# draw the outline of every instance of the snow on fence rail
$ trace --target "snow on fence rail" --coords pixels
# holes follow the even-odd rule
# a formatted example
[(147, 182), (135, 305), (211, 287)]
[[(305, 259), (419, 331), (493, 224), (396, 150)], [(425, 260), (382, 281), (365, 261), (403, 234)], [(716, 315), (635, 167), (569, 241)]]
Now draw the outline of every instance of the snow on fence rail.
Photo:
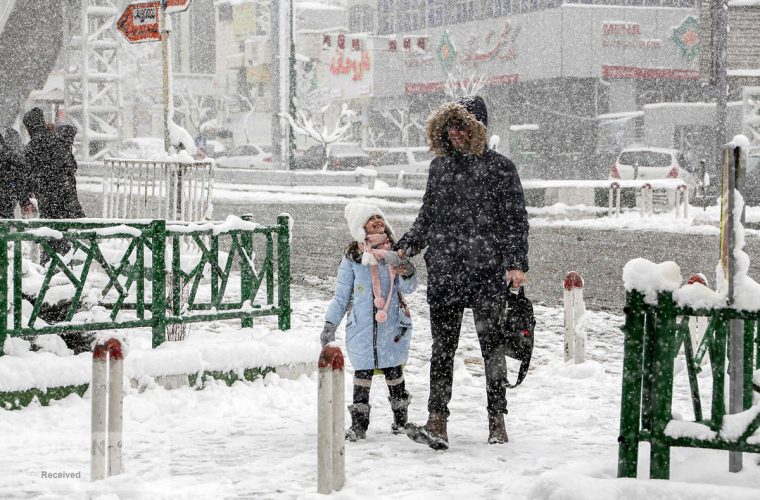
[[(0, 222), (0, 278), (0, 347), (6, 338), (44, 334), (147, 327), (151, 329), (154, 348), (166, 340), (166, 325), (241, 318), (243, 327), (252, 326), (254, 317), (275, 315), (281, 330), (290, 329), (290, 241), (289, 216), (281, 215), (275, 226), (262, 226), (253, 222), (251, 216), (230, 217), (224, 222), (193, 223), (179, 222), (168, 224), (163, 220), (110, 222), (104, 221), (7, 220)], [(50, 259), (45, 268), (23, 259), (22, 247), (25, 242), (35, 245)], [(254, 243), (263, 248), (264, 258), (260, 268), (255, 267)], [(233, 290), (233, 265), (239, 272), (239, 290)], [(61, 244), (70, 245), (72, 250), (65, 255), (55, 253)], [(264, 283), (266, 296), (257, 301), (257, 293)], [(53, 320), (41, 317), (51, 309), (56, 311)], [(182, 241), (192, 241), (195, 245), (191, 252)], [(181, 300), (185, 288), (189, 288), (186, 301)]]
[(210, 218), (212, 207), (211, 203), (214, 179), (214, 170), (211, 162), (186, 162), (159, 160), (137, 160), (109, 158), (104, 160), (103, 191), (103, 202), (102, 217), (107, 218), (164, 218), (170, 220), (201, 220)]

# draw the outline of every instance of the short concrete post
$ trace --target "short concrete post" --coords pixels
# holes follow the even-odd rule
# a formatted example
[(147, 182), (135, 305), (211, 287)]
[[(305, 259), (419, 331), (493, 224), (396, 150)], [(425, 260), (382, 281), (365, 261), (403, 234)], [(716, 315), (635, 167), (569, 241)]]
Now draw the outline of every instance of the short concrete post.
[(675, 215), (677, 219), (682, 211), (684, 220), (688, 218), (688, 212), (689, 198), (688, 189), (686, 185), (682, 185), (677, 188), (676, 193), (676, 200)]
[(345, 405), (344, 388), (344, 359), (340, 348), (334, 345), (329, 344), (321, 350), (318, 365), (318, 493), (327, 494), (333, 491), (339, 491), (345, 483), (345, 448), (344, 409)]
[(608, 215), (612, 216), (614, 213), (616, 216), (620, 215), (621, 191), (620, 184), (616, 182), (612, 182), (610, 186), (609, 196), (609, 200)]
[(585, 362), (585, 352), (586, 336), (583, 317), (585, 313), (585, 306), (583, 298), (583, 278), (575, 271), (567, 273), (563, 283), (564, 293), (564, 361), (573, 360), (576, 364)]
[[(689, 328), (693, 351), (692, 352), (696, 353), (703, 339), (709, 323), (709, 318), (705, 317), (693, 317), (689, 317)], [(708, 282), (706, 276), (701, 273), (690, 276), (687, 282), (689, 285), (694, 284), (701, 284), (708, 287)], [(702, 364), (707, 363), (707, 356), (703, 360)]]
[(91, 428), (91, 480), (94, 481), (122, 473), (122, 436), (123, 414), (123, 350), (120, 340), (112, 338), (107, 341), (98, 343), (93, 350), (93, 357)]
[(642, 200), (641, 215), (645, 217), (653, 215), (654, 211), (653, 202), (653, 193), (652, 184), (647, 183), (642, 186)]

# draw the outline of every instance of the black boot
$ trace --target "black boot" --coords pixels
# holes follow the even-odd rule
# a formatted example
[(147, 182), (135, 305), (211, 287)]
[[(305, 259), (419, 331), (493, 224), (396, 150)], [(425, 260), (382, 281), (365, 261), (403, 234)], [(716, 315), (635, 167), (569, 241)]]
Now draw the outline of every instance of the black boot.
[(401, 434), (405, 432), (405, 427), (408, 420), (408, 407), (412, 396), (407, 392), (402, 399), (393, 399), (389, 396), (389, 400), (394, 417), (394, 421), (391, 428), (393, 434)]
[(361, 403), (359, 404), (353, 404), (348, 406), (352, 421), (351, 427), (347, 430), (345, 436), (346, 440), (353, 442), (366, 438), (366, 433), (369, 423), (370, 405)]
[(415, 442), (426, 445), (435, 450), (447, 450), (449, 446), (447, 432), (447, 417), (445, 413), (441, 412), (430, 412), (427, 423), (423, 426), (420, 426), (411, 422), (407, 424), (405, 429), (408, 437)]

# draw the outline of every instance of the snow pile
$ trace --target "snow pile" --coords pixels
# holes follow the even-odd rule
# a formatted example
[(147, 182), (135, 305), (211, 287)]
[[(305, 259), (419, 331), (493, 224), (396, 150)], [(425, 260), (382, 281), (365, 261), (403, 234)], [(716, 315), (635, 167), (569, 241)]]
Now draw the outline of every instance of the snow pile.
[[(187, 375), (210, 371), (237, 372), (240, 376), (248, 368), (311, 364), (318, 358), (320, 347), (317, 336), (309, 330), (283, 332), (259, 325), (251, 329), (240, 329), (238, 321), (206, 325), (198, 325), (191, 336), (183, 342), (166, 342), (151, 350), (149, 332), (132, 330), (100, 332), (99, 339), (115, 337), (123, 339), (125, 358), (125, 377), (138, 381), (144, 377), (160, 377), (170, 375)], [(91, 372), (91, 353), (82, 353), (74, 357), (58, 335), (40, 335), (35, 342), (43, 348), (38, 352), (29, 352), (29, 341), (11, 337), (5, 341), (5, 356), (0, 356), (0, 391), (15, 391), (33, 388), (44, 389), (54, 387), (89, 383)]]
[(194, 140), (187, 130), (177, 124), (173, 121), (169, 121), (169, 134), (171, 143), (176, 149), (181, 151), (181, 149), (185, 150), (191, 156), (196, 154), (197, 150)]
[(726, 300), (725, 294), (719, 293), (700, 283), (693, 283), (685, 285), (673, 293), (673, 297), (679, 307), (690, 307), (694, 309), (699, 309), (703, 308), (708, 309), (719, 308), (725, 306)]
[(737, 441), (744, 433), (760, 412), (760, 405), (756, 405), (742, 412), (725, 416), (720, 432), (720, 437), (728, 441)]
[(635, 290), (644, 294), (646, 302), (653, 305), (657, 305), (657, 297), (659, 292), (666, 291), (673, 292), (681, 286), (682, 280), (680, 268), (675, 262), (671, 261), (656, 264), (646, 259), (640, 258), (635, 258), (626, 263), (623, 270), (623, 277), (626, 291), (631, 291)]
[(672, 500), (676, 499), (703, 500), (729, 499), (736, 500), (753, 500), (757, 498), (757, 490), (750, 488), (687, 483), (676, 481), (662, 481), (626, 479), (594, 478), (571, 473), (553, 472), (545, 472), (538, 478), (537, 482), (527, 495), (529, 500), (599, 500), (622, 499)]
[(682, 438), (687, 438), (707, 440), (714, 439), (716, 436), (716, 432), (712, 430), (706, 425), (700, 423), (680, 420), (671, 420), (667, 425), (664, 431), (665, 435), (675, 439)]

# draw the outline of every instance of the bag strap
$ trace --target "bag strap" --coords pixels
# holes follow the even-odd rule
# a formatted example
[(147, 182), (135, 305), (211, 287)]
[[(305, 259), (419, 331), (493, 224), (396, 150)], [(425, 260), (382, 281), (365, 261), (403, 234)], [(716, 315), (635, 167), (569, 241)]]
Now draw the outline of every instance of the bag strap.
[(515, 388), (521, 384), (527, 374), (530, 362), (530, 357), (522, 360), (518, 373), (517, 379), (515, 383), (511, 384), (505, 375), (505, 383), (508, 388)]

